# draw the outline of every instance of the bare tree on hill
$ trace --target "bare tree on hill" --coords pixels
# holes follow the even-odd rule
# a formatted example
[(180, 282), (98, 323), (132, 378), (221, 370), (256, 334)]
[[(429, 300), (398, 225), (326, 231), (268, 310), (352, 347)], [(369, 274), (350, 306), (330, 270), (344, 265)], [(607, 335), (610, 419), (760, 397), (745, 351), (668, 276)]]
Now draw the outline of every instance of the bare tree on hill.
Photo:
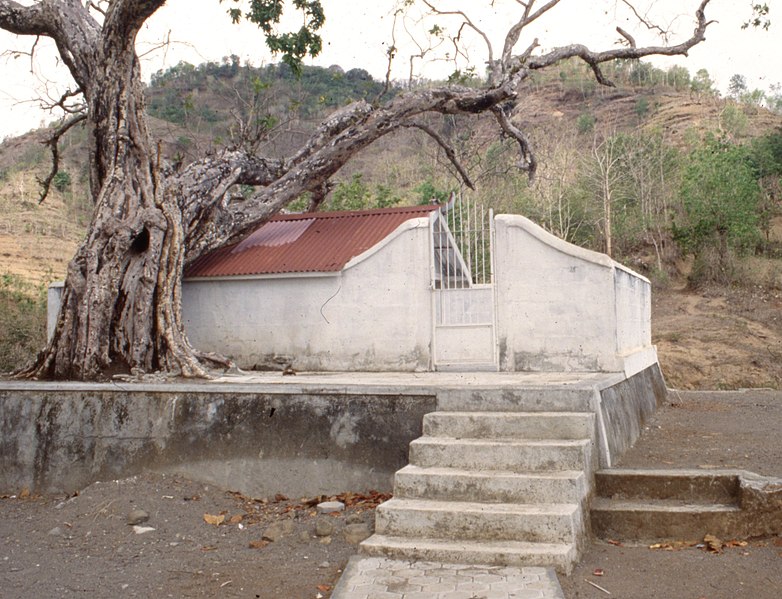
[[(328, 191), (330, 178), (353, 156), (383, 136), (402, 128), (417, 128), (437, 141), (456, 164), (456, 158), (444, 139), (420, 118), (427, 114), (461, 115), (492, 113), (500, 133), (518, 142), (519, 167), (534, 175), (537, 161), (524, 131), (510, 119), (504, 107), (516, 98), (520, 83), (535, 72), (576, 56), (589, 65), (599, 83), (611, 86), (600, 65), (614, 59), (635, 59), (655, 54), (683, 55), (703, 40), (709, 22), (704, 13), (710, 0), (701, 0), (695, 8), (692, 35), (678, 44), (639, 47), (629, 33), (617, 27), (623, 43), (598, 51), (576, 43), (542, 51), (537, 40), (529, 39), (527, 27), (540, 19), (567, 18), (567, 0), (508, 0), (518, 13), (497, 48), (466, 13), (443, 8), (437, 0), (403, 0), (404, 7), (423, 1), (425, 11), (456, 19), (483, 36), (489, 73), (485, 83), (478, 87), (454, 85), (407, 90), (384, 104), (357, 102), (328, 117), (297, 152), (283, 160), (269, 159), (238, 148), (201, 158), (176, 171), (165, 166), (147, 128), (135, 35), (166, 0), (36, 0), (23, 5), (11, 0), (0, 0), (0, 28), (21, 36), (52, 38), (77, 87), (61, 103), (79, 95), (84, 107), (73, 113), (62, 129), (85, 120), (89, 131), (91, 193), (95, 208), (87, 236), (69, 266), (59, 319), (53, 338), (32, 365), (19, 374), (29, 377), (90, 380), (114, 371), (168, 372), (191, 377), (208, 376), (208, 365), (226, 363), (223, 358), (195, 351), (186, 338), (180, 308), (183, 267), (204, 253), (241, 238), (304, 193), (310, 193), (315, 206)], [(231, 19), (251, 21), (260, 27), (269, 47), (295, 68), (307, 54), (318, 54), (321, 42), (317, 34), (330, 0), (294, 0), (293, 6), (303, 12), (306, 25), (296, 33), (280, 33), (278, 27), (285, 0), (236, 0), (228, 5)], [(257, 186), (256, 192), (244, 202), (228, 202), (228, 190), (236, 184)], [(498, 0), (484, 0), (476, 10), (492, 10)], [(456, 165), (467, 185), (472, 185), (464, 168)], [(618, 3), (633, 8), (628, 0)]]

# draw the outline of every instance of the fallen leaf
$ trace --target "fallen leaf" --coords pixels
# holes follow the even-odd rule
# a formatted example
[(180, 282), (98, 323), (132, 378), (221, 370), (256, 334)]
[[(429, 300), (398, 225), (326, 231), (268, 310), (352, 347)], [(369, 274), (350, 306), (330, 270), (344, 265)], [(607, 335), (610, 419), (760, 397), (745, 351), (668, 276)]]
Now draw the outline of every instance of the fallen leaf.
[(244, 515), (242, 514), (236, 514), (229, 519), (228, 523), (231, 524), (237, 524), (243, 521)]
[(275, 495), (275, 501), (278, 502), (287, 501), (288, 499), (286, 496), (278, 493), (278, 494)]
[(316, 587), (319, 591), (326, 592), (330, 591), (332, 587), (330, 585), (326, 584), (321, 584)]
[(726, 547), (746, 547), (749, 543), (746, 541), (731, 540), (724, 543), (725, 548)]
[(723, 545), (722, 541), (714, 535), (708, 534), (704, 536), (703, 541), (706, 545), (707, 551), (715, 553), (720, 553), (722, 549)]
[(217, 526), (223, 523), (225, 519), (225, 515), (222, 514), (218, 515), (213, 515), (205, 513), (203, 517), (204, 521), (208, 524)]
[(604, 570), (601, 568), (597, 568), (593, 571), (593, 575), (599, 577), (604, 576)]
[(270, 542), (265, 540), (254, 540), (249, 543), (249, 548), (254, 549), (260, 549), (264, 548), (270, 544)]
[(202, 546), (201, 549), (201, 551), (205, 552), (217, 550), (217, 546)]
[(26, 487), (23, 487), (18, 496), (20, 499), (24, 499), (29, 498), (31, 494), (29, 488), (25, 486)]
[(610, 539), (607, 542), (608, 544), (616, 546), (623, 546), (621, 541)]

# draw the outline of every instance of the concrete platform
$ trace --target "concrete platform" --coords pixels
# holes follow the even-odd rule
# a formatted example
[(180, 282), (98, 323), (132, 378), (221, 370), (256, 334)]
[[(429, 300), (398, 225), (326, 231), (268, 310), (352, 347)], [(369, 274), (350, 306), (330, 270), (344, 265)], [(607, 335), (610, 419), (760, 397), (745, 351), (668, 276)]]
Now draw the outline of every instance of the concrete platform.
[(553, 568), (525, 567), (481, 566), (432, 562), (413, 562), (374, 557), (354, 557), (350, 561), (343, 575), (331, 595), (332, 599), (469, 599), (473, 598), (490, 599), (565, 599)]

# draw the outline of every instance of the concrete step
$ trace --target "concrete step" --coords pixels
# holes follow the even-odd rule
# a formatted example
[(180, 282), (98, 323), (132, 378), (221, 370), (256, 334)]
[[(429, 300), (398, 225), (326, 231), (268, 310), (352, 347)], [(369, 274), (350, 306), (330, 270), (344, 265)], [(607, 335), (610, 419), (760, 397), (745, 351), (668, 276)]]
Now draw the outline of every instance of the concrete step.
[(555, 567), (559, 573), (569, 574), (577, 557), (576, 548), (570, 544), (544, 543), (533, 543), (514, 541), (499, 542), (451, 541), (432, 539), (411, 539), (375, 534), (361, 544), (360, 549), (361, 553), (373, 556), (422, 561), (513, 566), (538, 566)]
[(598, 538), (645, 542), (663, 540), (701, 540), (707, 534), (712, 534), (718, 537), (731, 537), (741, 528), (742, 512), (736, 503), (690, 503), (678, 500), (614, 500), (603, 498), (597, 498), (592, 501), (591, 516), (592, 530)]
[(636, 499), (665, 500), (676, 500), (701, 503), (734, 503), (738, 501), (740, 490), (740, 478), (737, 472), (706, 472), (698, 470), (658, 470), (612, 469), (597, 472), (595, 476), (596, 494), (601, 497), (629, 500)]
[(492, 389), (485, 389), (466, 386), (460, 389), (449, 389), (447, 393), (438, 395), (438, 411), (465, 412), (588, 412), (593, 411), (593, 405), (596, 401), (596, 390), (589, 384), (552, 384), (543, 386), (507, 387)]
[(467, 470), (488, 471), (495, 470), (517, 472), (581, 470), (587, 470), (592, 462), (592, 445), (588, 439), (574, 440), (458, 439), (444, 437), (422, 437), (410, 443), (409, 462), (420, 467), (448, 467)]
[(537, 439), (590, 439), (594, 437), (594, 415), (590, 413), (568, 412), (543, 412), (535, 413), (513, 412), (435, 412), (424, 416), (423, 429), (424, 435), (436, 437), (471, 438), (514, 438)]
[(395, 474), (394, 495), (401, 498), (423, 498), (444, 501), (475, 501), (501, 503), (517, 503), (538, 504), (551, 502), (570, 503), (581, 503), (587, 494), (587, 483), (585, 474), (581, 471), (533, 472), (518, 473), (507, 471), (479, 471), (450, 468), (421, 468), (417, 466), (408, 465)]
[(552, 543), (575, 543), (575, 531), (580, 531), (580, 507), (576, 504), (497, 504), (393, 498), (379, 506), (376, 511), (376, 532), (383, 535), (417, 538), (430, 538), (495, 541), (518, 541)]

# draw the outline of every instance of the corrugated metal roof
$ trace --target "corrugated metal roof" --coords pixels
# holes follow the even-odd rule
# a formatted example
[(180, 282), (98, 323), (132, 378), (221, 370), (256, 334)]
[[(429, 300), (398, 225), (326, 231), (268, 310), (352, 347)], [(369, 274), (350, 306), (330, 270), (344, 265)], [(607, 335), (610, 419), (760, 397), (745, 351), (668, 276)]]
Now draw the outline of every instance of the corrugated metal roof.
[(214, 277), (307, 272), (333, 272), (341, 270), (350, 259), (362, 253), (378, 243), (407, 220), (424, 217), (439, 207), (430, 205), (360, 211), (320, 212), (276, 216), (238, 243), (218, 249), (196, 260), (185, 272), (185, 277)]

